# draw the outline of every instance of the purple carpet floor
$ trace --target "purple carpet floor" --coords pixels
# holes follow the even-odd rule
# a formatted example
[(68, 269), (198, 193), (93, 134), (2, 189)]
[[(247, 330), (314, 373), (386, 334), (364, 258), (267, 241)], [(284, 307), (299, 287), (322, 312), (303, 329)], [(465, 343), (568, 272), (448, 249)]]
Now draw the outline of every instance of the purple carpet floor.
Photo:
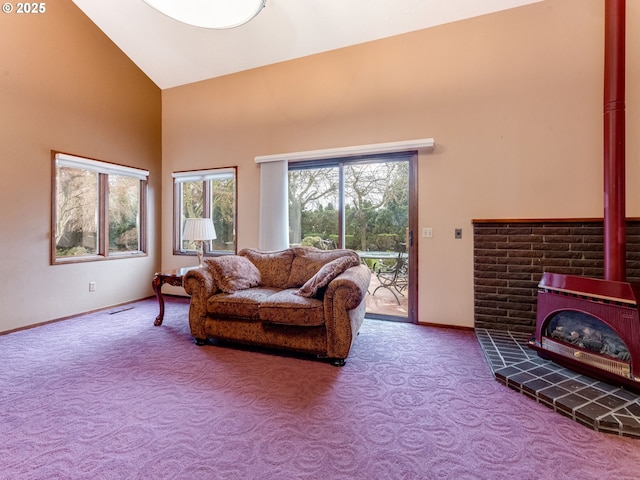
[(593, 431), (543, 406), (495, 381), (473, 332), (433, 328), (408, 324), (366, 320), (345, 367), (339, 368), (315, 360), (219, 346), (195, 347), (188, 331), (186, 299), (168, 299), (164, 325), (153, 327), (158, 303), (149, 299), (109, 310), (0, 336), (0, 479), (428, 479), (636, 479), (640, 477), (640, 441)]

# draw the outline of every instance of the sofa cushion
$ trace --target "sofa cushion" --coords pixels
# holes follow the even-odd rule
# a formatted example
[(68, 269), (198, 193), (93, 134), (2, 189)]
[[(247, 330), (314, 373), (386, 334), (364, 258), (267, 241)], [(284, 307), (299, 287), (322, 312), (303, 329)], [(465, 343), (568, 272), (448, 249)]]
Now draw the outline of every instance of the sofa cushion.
[(355, 251), (346, 249), (326, 250), (322, 250), (312, 247), (295, 247), (291, 249), (295, 254), (291, 268), (291, 272), (288, 279), (288, 288), (298, 288), (304, 285), (310, 279), (327, 263), (338, 258), (347, 256), (352, 257), (358, 264), (361, 260)]
[(261, 274), (254, 264), (248, 259), (244, 257), (235, 255), (227, 255), (204, 260), (212, 272), (214, 280), (220, 290), (226, 293), (231, 293), (239, 290), (243, 290), (261, 285)]
[(274, 294), (260, 303), (259, 310), (259, 317), (262, 322), (268, 323), (301, 326), (319, 326), (324, 324), (324, 316), (323, 301), (313, 298), (307, 298), (296, 295), (296, 289), (286, 289)]
[(216, 316), (234, 318), (241, 318), (255, 320), (259, 320), (259, 304), (264, 301), (279, 291), (279, 290), (271, 288), (256, 287), (251, 289), (241, 290), (229, 294), (221, 293), (209, 297), (207, 304), (207, 312), (215, 318)]
[(357, 266), (360, 262), (351, 256), (344, 256), (329, 262), (322, 266), (318, 272), (310, 279), (295, 293), (300, 296), (307, 297), (315, 297), (322, 296), (326, 287), (331, 281), (350, 267)]
[(289, 249), (277, 251), (270, 251), (266, 252), (253, 249), (243, 249), (237, 254), (247, 258), (256, 266), (260, 273), (262, 281), (262, 285), (269, 287), (280, 288), (286, 288), (294, 256), (293, 251)]

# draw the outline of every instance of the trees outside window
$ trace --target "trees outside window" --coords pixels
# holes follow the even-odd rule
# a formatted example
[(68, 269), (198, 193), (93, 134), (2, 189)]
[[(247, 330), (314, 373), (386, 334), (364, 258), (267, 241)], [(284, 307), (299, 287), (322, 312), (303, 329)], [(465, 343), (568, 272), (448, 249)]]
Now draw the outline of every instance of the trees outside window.
[(55, 216), (56, 220), (54, 232), (55, 252), (55, 258), (75, 257), (83, 255), (98, 255), (98, 249), (98, 173), (77, 168), (57, 167), (55, 202), (56, 211)]
[(387, 161), (383, 162), (345, 165), (345, 235), (353, 239), (351, 248), (359, 250), (390, 250), (397, 251), (400, 243), (404, 243), (408, 226), (408, 162)]
[(53, 164), (52, 227), (51, 259), (53, 264), (77, 261), (91, 261), (109, 258), (120, 258), (124, 255), (141, 255), (146, 253), (145, 237), (146, 223), (144, 207), (146, 200), (147, 171), (52, 151)]
[(140, 181), (134, 178), (121, 175), (110, 175), (108, 180), (109, 188), (109, 251), (122, 253), (140, 251), (140, 238), (138, 224), (140, 201)]
[(296, 164), (292, 163), (289, 168), (289, 221), (290, 243), (316, 246), (322, 248), (349, 248), (359, 250), (397, 251), (401, 243), (405, 243), (408, 226), (409, 196), (408, 191), (409, 173), (408, 160), (394, 156), (365, 159), (339, 159), (332, 162), (328, 161)]
[(289, 193), (289, 232), (291, 244), (301, 244), (304, 238), (318, 237), (307, 241), (313, 246), (320, 241), (330, 241), (333, 234), (333, 239), (337, 241), (338, 225), (338, 183), (339, 171), (337, 167), (294, 170), (289, 171), (288, 185)]

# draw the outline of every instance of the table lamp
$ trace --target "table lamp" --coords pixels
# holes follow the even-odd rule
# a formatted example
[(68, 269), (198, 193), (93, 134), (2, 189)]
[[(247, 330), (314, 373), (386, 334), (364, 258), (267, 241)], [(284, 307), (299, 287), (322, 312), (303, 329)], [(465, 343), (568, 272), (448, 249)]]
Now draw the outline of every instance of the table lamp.
[(187, 218), (185, 222), (183, 233), (183, 240), (191, 241), (195, 243), (199, 266), (202, 266), (203, 246), (204, 242), (215, 239), (217, 238), (213, 222), (211, 218)]

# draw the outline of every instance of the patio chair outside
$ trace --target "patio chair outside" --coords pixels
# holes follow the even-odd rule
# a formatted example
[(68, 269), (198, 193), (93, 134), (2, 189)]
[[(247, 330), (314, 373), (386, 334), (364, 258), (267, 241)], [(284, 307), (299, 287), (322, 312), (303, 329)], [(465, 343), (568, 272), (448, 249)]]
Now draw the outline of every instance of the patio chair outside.
[(401, 244), (398, 250), (398, 254), (393, 264), (387, 265), (381, 260), (376, 266), (374, 271), (380, 284), (375, 289), (372, 293), (373, 296), (379, 288), (384, 288), (388, 290), (392, 293), (400, 306), (400, 301), (398, 295), (404, 296), (404, 292), (408, 286), (408, 257), (405, 252), (406, 248), (406, 244)]

